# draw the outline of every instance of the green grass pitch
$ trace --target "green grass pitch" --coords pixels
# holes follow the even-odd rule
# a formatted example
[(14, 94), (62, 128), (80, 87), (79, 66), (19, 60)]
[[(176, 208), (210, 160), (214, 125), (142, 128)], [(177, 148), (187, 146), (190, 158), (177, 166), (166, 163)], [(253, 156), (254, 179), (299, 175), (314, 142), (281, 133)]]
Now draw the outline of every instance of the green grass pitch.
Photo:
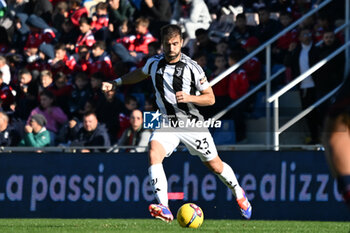
[(137, 232), (143, 233), (184, 232), (208, 232), (213, 233), (232, 232), (243, 233), (248, 232), (265, 233), (276, 233), (280, 232), (287, 233), (332, 233), (350, 233), (350, 222), (328, 222), (306, 221), (258, 221), (252, 220), (248, 221), (240, 220), (205, 220), (202, 226), (198, 229), (181, 228), (178, 224), (176, 220), (169, 224), (156, 219), (0, 219), (0, 232), (3, 233), (59, 233), (83, 233), (126, 232), (130, 233)]

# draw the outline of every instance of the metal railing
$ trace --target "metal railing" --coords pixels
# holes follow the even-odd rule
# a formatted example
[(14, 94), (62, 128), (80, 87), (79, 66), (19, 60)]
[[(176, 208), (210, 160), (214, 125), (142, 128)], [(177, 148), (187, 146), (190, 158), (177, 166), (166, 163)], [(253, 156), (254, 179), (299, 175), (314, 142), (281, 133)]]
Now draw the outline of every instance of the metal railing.
[(284, 126), (279, 127), (279, 98), (288, 91), (294, 87), (323, 66), (329, 61), (350, 46), (350, 41), (349, 41), (340, 47), (328, 56), (317, 63), (307, 71), (296, 78), (288, 84), (267, 99), (268, 104), (273, 102), (274, 108), (274, 146), (277, 151), (279, 148), (279, 135), (284, 131), (297, 122), (309, 113), (315, 108), (321, 104), (329, 98), (339, 89), (341, 85), (337, 87), (315, 103), (310, 106), (301, 112), (296, 116), (283, 125)]
[[(240, 61), (219, 75), (210, 82), (211, 86), (214, 85), (237, 69), (246, 62), (266, 48), (266, 79), (261, 83), (242, 97), (231, 104), (220, 112), (213, 116), (214, 119), (219, 119), (229, 111), (236, 106), (252, 95), (265, 85), (266, 87), (266, 95), (268, 98), (271, 94), (271, 81), (275, 79), (280, 74), (286, 70), (283, 67), (271, 76), (271, 44), (273, 43), (282, 36), (297, 26), (308, 17), (312, 15), (331, 2), (333, 0), (326, 0), (316, 7), (308, 12), (302, 17), (286, 28), (280, 32), (275, 36), (266, 42), (258, 48), (249, 54)], [(345, 32), (345, 41), (348, 42), (350, 33), (349, 32), (349, 22), (350, 14), (349, 12), (350, 0), (345, 0), (345, 23), (336, 29), (335, 33), (345, 29), (346, 27), (348, 28)], [(271, 142), (271, 127), (270, 102), (266, 100), (266, 146), (270, 148)], [(346, 58), (345, 70), (345, 74), (349, 71), (349, 46), (345, 46), (345, 50)], [(328, 94), (328, 99), (337, 89)], [(322, 45), (322, 40), (315, 45), (317, 46)], [(274, 119), (274, 128), (276, 128), (276, 123), (276, 119)], [(274, 148), (276, 144), (274, 140)], [(277, 137), (274, 134), (274, 139)], [(298, 116), (301, 117), (300, 113)]]

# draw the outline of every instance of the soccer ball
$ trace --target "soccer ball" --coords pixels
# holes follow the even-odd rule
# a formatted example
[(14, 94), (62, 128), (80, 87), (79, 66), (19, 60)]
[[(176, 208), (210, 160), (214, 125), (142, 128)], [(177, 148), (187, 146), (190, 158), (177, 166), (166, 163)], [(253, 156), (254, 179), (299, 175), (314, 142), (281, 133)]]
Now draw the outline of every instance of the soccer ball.
[(193, 228), (197, 228), (201, 226), (203, 222), (204, 218), (204, 216), (203, 212), (201, 208), (195, 204), (191, 203), (186, 203), (180, 207), (177, 213), (177, 220), (179, 224), (183, 227)]

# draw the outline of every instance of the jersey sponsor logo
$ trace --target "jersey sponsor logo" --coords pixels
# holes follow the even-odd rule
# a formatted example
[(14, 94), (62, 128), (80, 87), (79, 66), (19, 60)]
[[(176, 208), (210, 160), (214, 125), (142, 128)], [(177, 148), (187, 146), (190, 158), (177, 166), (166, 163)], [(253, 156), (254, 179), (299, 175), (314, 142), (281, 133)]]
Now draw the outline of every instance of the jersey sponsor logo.
[(158, 109), (156, 112), (144, 112), (144, 120), (143, 125), (145, 129), (157, 129), (161, 127), (161, 112), (160, 114)]

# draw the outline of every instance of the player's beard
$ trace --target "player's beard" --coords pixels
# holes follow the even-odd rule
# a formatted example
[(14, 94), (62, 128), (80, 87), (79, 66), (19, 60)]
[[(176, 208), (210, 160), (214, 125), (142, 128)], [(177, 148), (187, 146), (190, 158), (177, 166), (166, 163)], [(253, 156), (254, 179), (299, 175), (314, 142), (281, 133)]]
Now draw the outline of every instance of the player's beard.
[(172, 61), (179, 57), (180, 53), (179, 51), (178, 53), (171, 55), (170, 53), (166, 53), (165, 55), (168, 62)]

